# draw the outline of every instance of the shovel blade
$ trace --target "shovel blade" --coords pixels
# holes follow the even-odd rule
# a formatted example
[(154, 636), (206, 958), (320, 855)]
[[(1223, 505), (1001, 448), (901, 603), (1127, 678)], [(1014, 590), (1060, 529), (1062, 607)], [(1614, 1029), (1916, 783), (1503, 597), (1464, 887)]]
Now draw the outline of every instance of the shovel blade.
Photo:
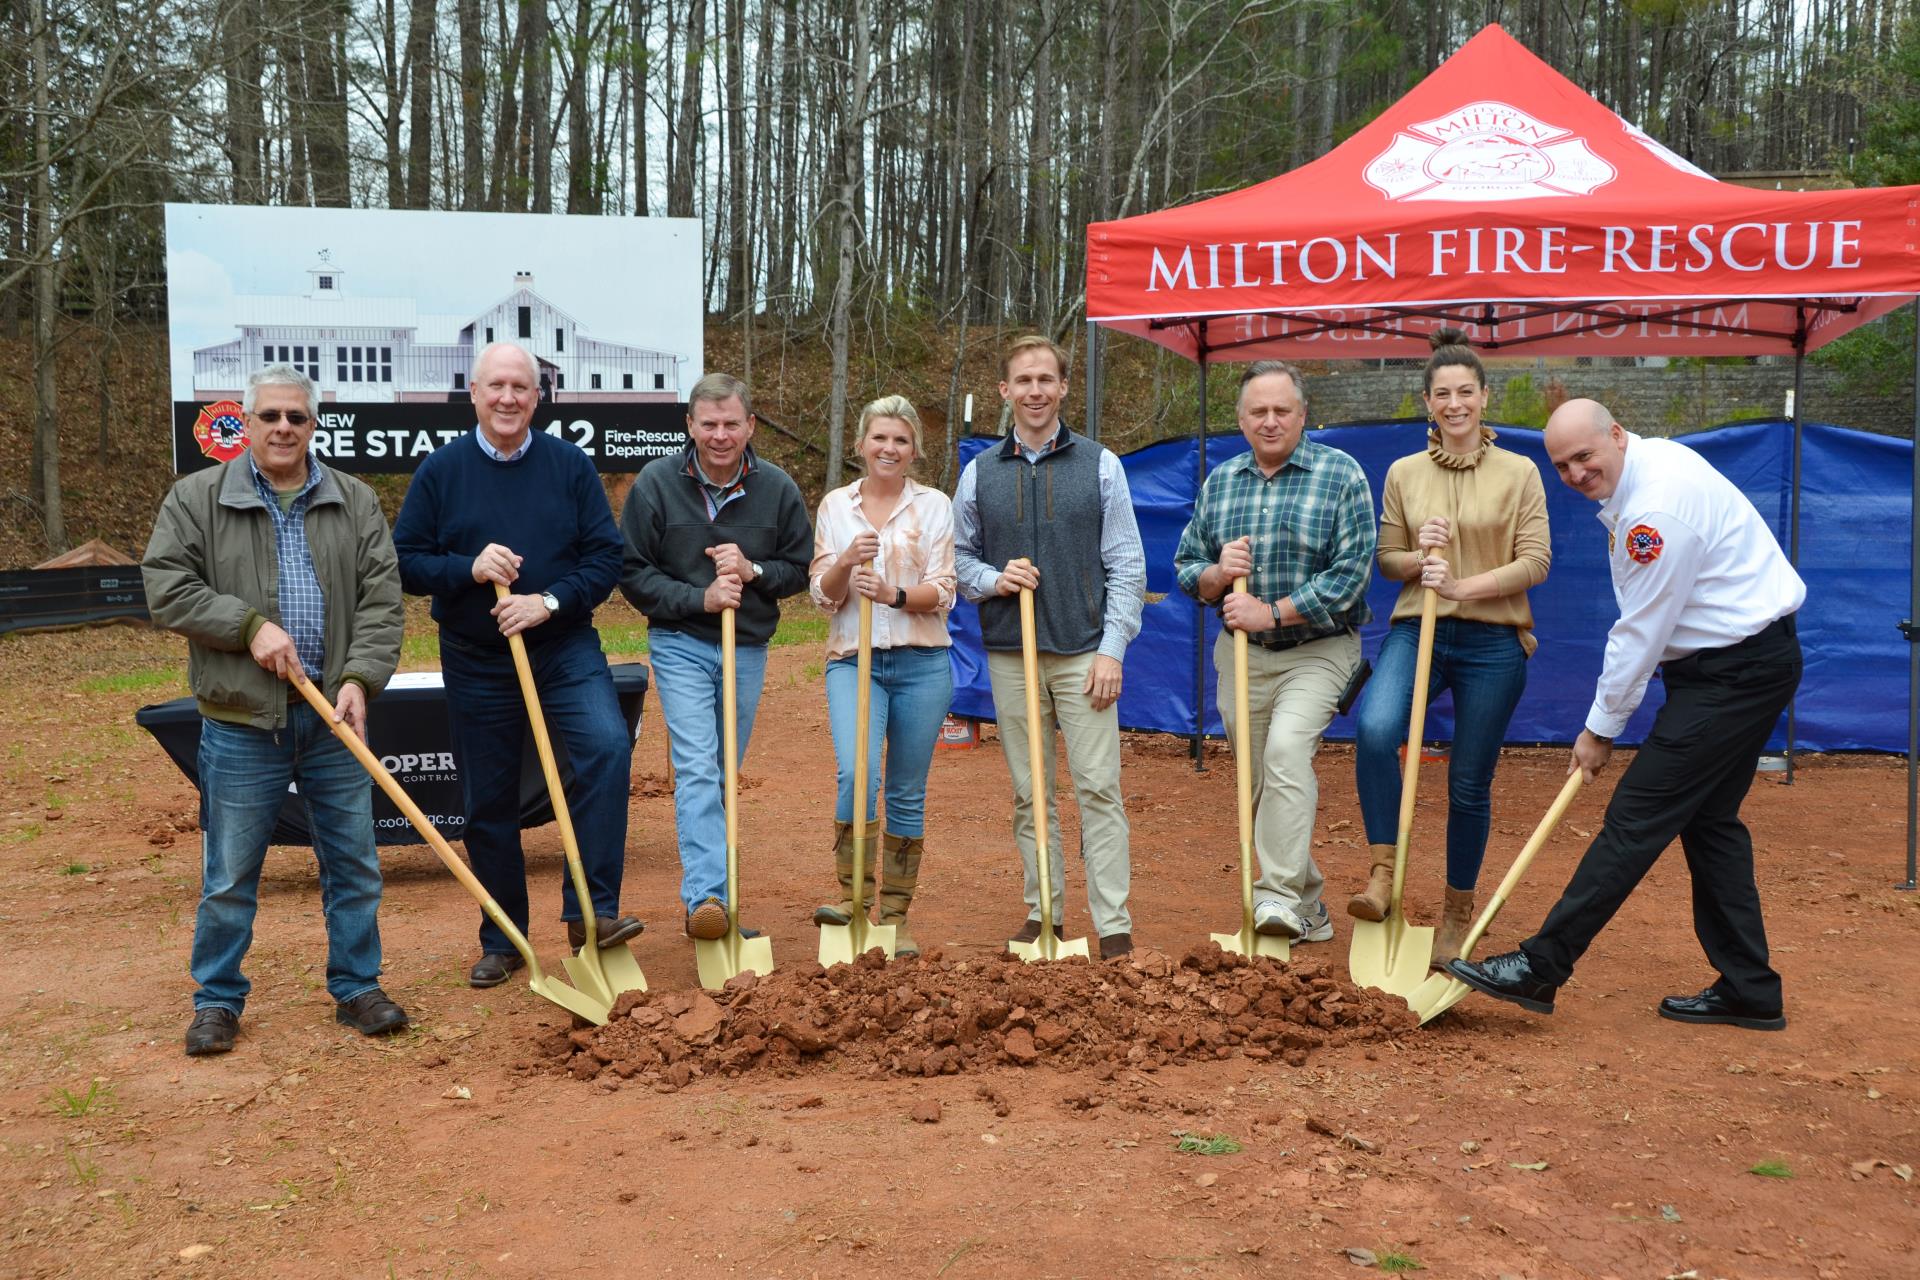
[(770, 939), (766, 937), (742, 938), (736, 929), (717, 940), (695, 940), (696, 965), (701, 985), (710, 990), (719, 990), (730, 979), (743, 972), (752, 972), (763, 976), (775, 969)]
[(877, 947), (883, 950), (886, 959), (890, 961), (895, 957), (896, 927), (892, 925), (877, 925), (857, 916), (847, 925), (822, 924), (820, 930), (818, 961), (824, 968), (836, 964), (850, 964), (862, 954)]
[(530, 990), (592, 1024), (604, 1026), (609, 1021), (611, 1010), (610, 1002), (598, 1000), (586, 992), (569, 987), (549, 977), (530, 980)]
[(1435, 934), (1434, 928), (1409, 926), (1397, 912), (1382, 922), (1354, 921), (1349, 956), (1350, 977), (1356, 985), (1378, 989), (1406, 998), (1429, 977)]
[(590, 958), (584, 950), (564, 958), (564, 967), (576, 987), (606, 1001), (610, 1005), (623, 992), (648, 990), (648, 984), (639, 964), (626, 944), (622, 943), (600, 949)]
[(1009, 941), (1008, 949), (1011, 954), (1028, 963), (1032, 963), (1077, 957), (1091, 959), (1087, 939), (1083, 938), (1067, 940), (1048, 933), (1030, 943)]
[(1290, 961), (1290, 942), (1283, 937), (1261, 934), (1249, 930), (1223, 934), (1211, 934), (1209, 938), (1225, 951), (1250, 957), (1263, 957), (1285, 962)]
[(1405, 997), (1410, 1007), (1424, 1025), (1449, 1010), (1470, 992), (1470, 988), (1449, 974), (1442, 972), (1433, 972), (1412, 992)]

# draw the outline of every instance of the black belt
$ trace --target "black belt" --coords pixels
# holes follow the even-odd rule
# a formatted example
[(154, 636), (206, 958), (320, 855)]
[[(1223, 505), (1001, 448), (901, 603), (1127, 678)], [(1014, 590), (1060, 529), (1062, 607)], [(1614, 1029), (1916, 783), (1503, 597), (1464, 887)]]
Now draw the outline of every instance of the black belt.
[(1252, 643), (1266, 650), (1275, 652), (1290, 650), (1301, 645), (1350, 634), (1351, 628), (1344, 627), (1334, 632), (1312, 635), (1296, 639), (1263, 640), (1250, 635), (1249, 638)]
[(1787, 615), (1774, 621), (1760, 631), (1724, 648), (1738, 648), (1743, 646), (1757, 644), (1778, 638), (1797, 636), (1796, 614)]

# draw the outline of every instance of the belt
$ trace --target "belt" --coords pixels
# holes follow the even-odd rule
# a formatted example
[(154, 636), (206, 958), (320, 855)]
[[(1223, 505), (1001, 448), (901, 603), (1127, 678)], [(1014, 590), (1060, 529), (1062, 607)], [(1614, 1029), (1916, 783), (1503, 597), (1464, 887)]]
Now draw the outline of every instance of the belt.
[(1335, 638), (1350, 634), (1352, 628), (1344, 627), (1334, 632), (1312, 635), (1296, 639), (1262, 640), (1249, 635), (1250, 642), (1266, 650), (1276, 652), (1289, 650), (1302, 645), (1326, 639)]

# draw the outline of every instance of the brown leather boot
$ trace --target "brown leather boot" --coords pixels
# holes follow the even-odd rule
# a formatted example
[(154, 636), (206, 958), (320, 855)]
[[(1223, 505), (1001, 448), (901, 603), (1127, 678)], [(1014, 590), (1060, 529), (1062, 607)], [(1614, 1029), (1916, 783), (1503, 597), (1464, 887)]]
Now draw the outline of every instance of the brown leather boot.
[(920, 949), (907, 930), (907, 913), (916, 891), (918, 874), (923, 854), (923, 837), (902, 837), (888, 832), (884, 838), (884, 850), (881, 863), (882, 881), (879, 893), (879, 924), (895, 926), (895, 957), (919, 956)]
[(822, 904), (813, 914), (813, 923), (843, 926), (849, 924), (854, 913), (853, 894), (853, 823), (836, 821), (834, 851), (837, 874), (842, 893), (841, 901), (837, 904)]
[(1368, 884), (1361, 892), (1352, 896), (1348, 904), (1348, 914), (1354, 918), (1371, 922), (1379, 922), (1386, 919), (1390, 909), (1395, 856), (1395, 845), (1371, 845), (1372, 865)]
[(1448, 886), (1445, 891), (1443, 916), (1435, 941), (1431, 964), (1432, 969), (1444, 971), (1449, 961), (1459, 958), (1461, 945), (1471, 927), (1476, 902), (1474, 890), (1459, 890)]

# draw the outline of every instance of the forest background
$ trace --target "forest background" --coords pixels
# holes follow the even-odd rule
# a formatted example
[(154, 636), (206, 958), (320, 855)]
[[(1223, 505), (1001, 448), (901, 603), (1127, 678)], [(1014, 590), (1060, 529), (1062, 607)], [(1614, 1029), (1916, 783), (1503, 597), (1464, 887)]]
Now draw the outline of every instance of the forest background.
[[(936, 439), (956, 432), (964, 393), (985, 398), (975, 429), (994, 429), (997, 346), (1011, 329), (1042, 328), (1080, 355), (1085, 225), (1233, 190), (1311, 160), (1361, 127), (1487, 23), (1496, 21), (1601, 101), (1716, 176), (1768, 185), (1920, 183), (1920, 0), (1576, 0), (1409, 4), (1378, 0), (391, 0), (0, 0), (0, 566), (21, 566), (93, 536), (137, 552), (169, 475), (162, 204), (173, 201), (698, 217), (705, 226), (706, 364), (748, 376), (769, 431), (761, 439), (812, 495), (843, 478), (848, 424), (866, 398), (901, 391), (921, 406)], [(1117, 448), (1192, 428), (1193, 369), (1141, 343), (1105, 347), (1104, 417)], [(1820, 353), (1843, 376), (1895, 396), (1912, 387), (1914, 326), (1910, 308)], [(1532, 395), (1509, 420), (1544, 412)], [(380, 482), (397, 503), (404, 477)]]

